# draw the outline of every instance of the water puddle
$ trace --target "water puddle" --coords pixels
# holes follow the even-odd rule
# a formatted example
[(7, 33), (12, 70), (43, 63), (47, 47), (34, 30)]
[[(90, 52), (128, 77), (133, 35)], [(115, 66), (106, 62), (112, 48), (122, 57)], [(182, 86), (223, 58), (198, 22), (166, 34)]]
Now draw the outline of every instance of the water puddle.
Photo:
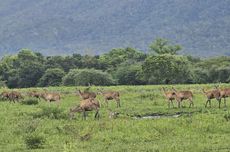
[(140, 116), (140, 115), (132, 117), (135, 119), (153, 119), (168, 118), (177, 118), (181, 116), (183, 114), (179, 113), (175, 113), (177, 114), (153, 114)]

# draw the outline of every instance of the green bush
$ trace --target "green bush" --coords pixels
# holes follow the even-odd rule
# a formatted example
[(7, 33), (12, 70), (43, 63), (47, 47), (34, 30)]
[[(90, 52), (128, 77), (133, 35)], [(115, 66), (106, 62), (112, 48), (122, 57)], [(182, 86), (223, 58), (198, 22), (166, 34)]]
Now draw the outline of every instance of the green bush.
[(115, 84), (115, 82), (111, 75), (107, 73), (100, 70), (90, 69), (72, 69), (63, 79), (63, 84), (69, 86), (73, 86), (77, 85), (84, 86), (88, 85), (89, 83), (95, 85), (103, 85), (101, 86), (111, 85)]
[(29, 105), (37, 105), (39, 103), (38, 100), (39, 99), (30, 98), (28, 99), (26, 99), (21, 102), (22, 104)]
[(63, 110), (57, 107), (42, 107), (42, 110), (40, 112), (33, 114), (33, 117), (36, 118), (42, 118), (57, 119), (65, 119), (69, 118), (66, 116), (68, 115), (64, 113)]
[(45, 138), (43, 136), (36, 134), (29, 134), (25, 139), (25, 143), (28, 149), (36, 149), (43, 148), (43, 146), (45, 143)]

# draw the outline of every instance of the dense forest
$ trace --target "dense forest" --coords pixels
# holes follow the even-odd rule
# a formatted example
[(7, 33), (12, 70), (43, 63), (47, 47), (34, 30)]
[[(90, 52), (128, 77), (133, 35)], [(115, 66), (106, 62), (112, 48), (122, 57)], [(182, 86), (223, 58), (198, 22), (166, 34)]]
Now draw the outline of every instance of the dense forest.
[(230, 57), (220, 57), (201, 59), (196, 57), (179, 55), (178, 54), (182, 47), (179, 45), (171, 44), (168, 40), (159, 38), (150, 44), (148, 53), (144, 53), (141, 51), (131, 47), (113, 49), (107, 53), (96, 56), (74, 54), (70, 56), (44, 56), (43, 54), (27, 49), (22, 49), (15, 55), (7, 55), (2, 58), (0, 62), (0, 71), (1, 85), (11, 88), (37, 87), (54, 86), (58, 86), (63, 85), (68, 86), (89, 85), (130, 85), (153, 84), (170, 84), (203, 83), (217, 83), (221, 82), (225, 83), (230, 82)]

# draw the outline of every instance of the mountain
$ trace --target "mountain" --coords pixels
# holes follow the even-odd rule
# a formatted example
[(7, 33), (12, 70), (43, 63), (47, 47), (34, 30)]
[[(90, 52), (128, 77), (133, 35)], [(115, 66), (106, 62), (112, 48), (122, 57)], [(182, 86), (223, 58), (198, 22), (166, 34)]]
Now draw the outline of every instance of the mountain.
[(156, 38), (161, 37), (183, 46), (183, 54), (187, 54), (204, 57), (222, 55), (230, 55), (230, 0), (136, 0), (38, 0), (1, 0), (0, 11), (0, 56), (11, 53), (15, 53), (21, 48), (29, 48), (36, 51), (39, 51), (47, 55), (57, 55), (75, 53), (97, 54), (107, 52), (113, 48), (124, 47), (128, 46), (147, 51), (150, 43)]

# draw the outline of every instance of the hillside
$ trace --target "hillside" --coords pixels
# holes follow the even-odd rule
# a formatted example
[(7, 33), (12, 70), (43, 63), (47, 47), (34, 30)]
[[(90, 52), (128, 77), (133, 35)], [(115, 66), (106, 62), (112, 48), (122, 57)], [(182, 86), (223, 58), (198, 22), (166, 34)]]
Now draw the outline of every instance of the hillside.
[(28, 48), (39, 51), (48, 55), (60, 54), (79, 53), (96, 54), (106, 52), (113, 48), (131, 46), (146, 51), (149, 44), (157, 37), (162, 37), (184, 46), (182, 54), (189, 54), (197, 56), (201, 56), (230, 55), (230, 0), (178, 0), (130, 0), (120, 1), (102, 0), (64, 0), (60, 1), (46, 0), (20, 0), (20, 4), (17, 0), (2, 0), (0, 7), (0, 52), (1, 56), (6, 53), (15, 53), (21, 48)]

